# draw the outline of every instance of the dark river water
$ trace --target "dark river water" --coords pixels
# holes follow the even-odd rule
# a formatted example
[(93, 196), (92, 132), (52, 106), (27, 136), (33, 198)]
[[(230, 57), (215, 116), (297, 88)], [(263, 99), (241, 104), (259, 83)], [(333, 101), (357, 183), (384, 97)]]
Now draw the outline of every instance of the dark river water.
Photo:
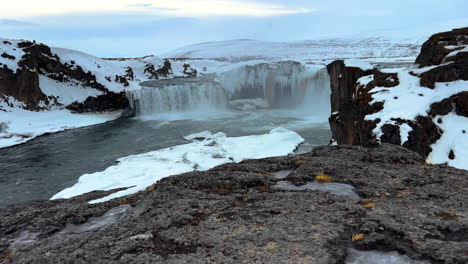
[(173, 121), (159, 120), (121, 119), (98, 125), (58, 133), (37, 138), (25, 144), (0, 150), (0, 207), (26, 201), (48, 199), (58, 192), (73, 185), (81, 175), (101, 171), (114, 164), (117, 159), (126, 156), (143, 153), (185, 143), (184, 136), (191, 134), (208, 130), (212, 132), (223, 132), (230, 136), (241, 136), (265, 133), (277, 127), (281, 127), (295, 131), (301, 135), (305, 140), (298, 152), (310, 151), (314, 146), (328, 144), (331, 134), (328, 124), (323, 120), (305, 119), (297, 118), (295, 113), (267, 111), (261, 111), (248, 114), (234, 114), (203, 120), (177, 120)]

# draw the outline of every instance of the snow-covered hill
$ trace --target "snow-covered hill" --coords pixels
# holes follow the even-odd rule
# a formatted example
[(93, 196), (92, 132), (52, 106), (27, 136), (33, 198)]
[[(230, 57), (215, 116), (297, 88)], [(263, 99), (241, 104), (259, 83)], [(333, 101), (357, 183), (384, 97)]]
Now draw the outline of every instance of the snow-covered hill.
[(77, 51), (58, 48), (51, 48), (43, 44), (22, 40), (14, 40), (0, 39), (0, 148), (25, 142), (41, 134), (55, 132), (67, 129), (100, 123), (117, 118), (119, 114), (95, 114), (80, 115), (73, 113), (120, 111), (128, 107), (125, 91), (139, 89), (139, 83), (143, 81), (181, 77), (195, 76), (196, 72), (183, 62), (163, 59), (153, 56), (139, 58), (117, 59), (103, 59)]
[(414, 61), (419, 52), (420, 46), (425, 39), (421, 38), (398, 40), (390, 40), (383, 37), (375, 36), (367, 36), (369, 37), (341, 38), (292, 42), (269, 42), (250, 40), (246, 39), (217, 42), (211, 42), (192, 45), (188, 46), (163, 54), (163, 57), (176, 58), (208, 59), (233, 62), (259, 60), (271, 61), (288, 60), (320, 63), (321, 62), (327, 63), (337, 59), (357, 59), (377, 61), (381, 60), (385, 61), (389, 60)]

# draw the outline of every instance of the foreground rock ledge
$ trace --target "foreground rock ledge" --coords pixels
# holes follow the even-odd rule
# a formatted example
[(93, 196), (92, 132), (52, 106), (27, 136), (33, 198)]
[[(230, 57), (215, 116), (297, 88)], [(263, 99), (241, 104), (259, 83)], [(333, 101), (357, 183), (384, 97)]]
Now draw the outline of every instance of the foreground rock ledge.
[[(194, 172), (167, 178), (144, 192), (99, 204), (91, 205), (86, 203), (105, 194), (97, 192), (66, 200), (35, 202), (10, 206), (0, 211), (0, 262), (25, 263), (262, 263), (344, 263), (348, 249), (398, 251), (414, 259), (429, 261), (433, 263), (468, 263), (468, 172), (443, 165), (430, 166), (417, 154), (401, 147), (384, 144), (374, 148), (347, 146), (319, 147), (312, 152), (298, 156), (272, 158), (246, 161), (240, 164), (227, 164), (206, 172)], [(375, 206), (365, 209), (359, 201), (319, 191), (282, 191), (271, 187), (278, 181), (272, 173), (284, 170), (293, 170), (286, 180), (299, 184), (312, 180), (320, 171), (330, 175), (336, 183), (351, 184), (362, 199), (371, 199)], [(132, 205), (119, 221), (106, 227), (91, 232), (60, 234), (66, 225), (82, 223), (122, 204)], [(11, 247), (13, 242), (26, 231), (37, 235), (33, 242)], [(365, 234), (362, 240), (352, 241), (353, 234)]]

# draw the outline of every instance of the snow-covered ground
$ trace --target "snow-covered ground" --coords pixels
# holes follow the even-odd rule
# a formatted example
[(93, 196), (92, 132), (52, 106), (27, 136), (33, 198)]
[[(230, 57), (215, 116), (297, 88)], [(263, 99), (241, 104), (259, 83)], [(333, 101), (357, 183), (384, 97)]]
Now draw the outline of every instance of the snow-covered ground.
[[(49, 133), (54, 133), (70, 129), (93, 125), (103, 123), (118, 118), (121, 112), (93, 114), (72, 114), (69, 110), (61, 109), (37, 112), (25, 110), (19, 107), (10, 107), (3, 104), (3, 108), (8, 112), (0, 111), (0, 148), (8, 147), (24, 143), (36, 137)], [(19, 106), (20, 103), (11, 98), (9, 102)], [(0, 102), (1, 107), (3, 102)], [(1, 123), (3, 123), (3, 130), (2, 127)]]
[[(120, 158), (117, 165), (112, 166), (101, 172), (81, 176), (75, 185), (62, 191), (55, 195), (51, 199), (69, 198), (75, 196), (96, 190), (110, 190), (118, 188), (129, 187), (129, 189), (118, 192), (98, 200), (91, 201), (91, 203), (103, 202), (108, 200), (137, 192), (143, 190), (148, 186), (167, 176), (179, 174), (196, 170), (201, 171), (207, 170), (219, 165), (232, 162), (239, 162), (246, 159), (254, 159), (291, 154), (304, 140), (300, 135), (295, 132), (281, 128), (276, 128), (266, 134), (240, 137), (228, 137), (223, 133), (212, 134), (208, 132), (199, 133), (187, 136), (192, 142), (187, 144), (172, 147), (138, 155)], [(203, 140), (197, 141), (198, 138), (204, 138)]]
[(219, 42), (211, 42), (192, 45), (181, 48), (161, 55), (164, 57), (176, 58), (208, 59), (233, 63), (251, 61), (282, 61), (286, 60), (301, 61), (313, 63), (327, 63), (337, 59), (359, 59), (371, 61), (413, 61), (418, 54), (420, 46), (427, 37), (418, 37), (413, 39), (391, 40), (379, 36), (365, 37), (361, 37), (357, 36), (352, 38), (339, 38), (316, 40), (289, 42), (269, 42), (244, 39)]

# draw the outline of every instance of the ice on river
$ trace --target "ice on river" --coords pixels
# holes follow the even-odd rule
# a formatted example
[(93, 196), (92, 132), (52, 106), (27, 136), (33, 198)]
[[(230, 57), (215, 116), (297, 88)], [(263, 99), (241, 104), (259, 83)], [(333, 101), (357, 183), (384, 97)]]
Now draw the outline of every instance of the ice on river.
[[(194, 141), (190, 143), (137, 155), (130, 156), (118, 159), (118, 164), (112, 166), (101, 172), (81, 176), (75, 185), (56, 194), (50, 199), (68, 198), (96, 190), (110, 190), (125, 187), (131, 187), (126, 190), (117, 192), (113, 194), (90, 202), (95, 203), (107, 201), (111, 199), (138, 192), (159, 180), (166, 177), (196, 170), (201, 171), (208, 170), (219, 165), (232, 162), (239, 162), (246, 159), (254, 159), (287, 155), (292, 153), (305, 140), (295, 132), (281, 128), (276, 128), (266, 134), (238, 137), (228, 137), (223, 133), (212, 134), (201, 141)], [(199, 134), (186, 136), (187, 139), (199, 138)], [(202, 135), (207, 136), (206, 131)]]

